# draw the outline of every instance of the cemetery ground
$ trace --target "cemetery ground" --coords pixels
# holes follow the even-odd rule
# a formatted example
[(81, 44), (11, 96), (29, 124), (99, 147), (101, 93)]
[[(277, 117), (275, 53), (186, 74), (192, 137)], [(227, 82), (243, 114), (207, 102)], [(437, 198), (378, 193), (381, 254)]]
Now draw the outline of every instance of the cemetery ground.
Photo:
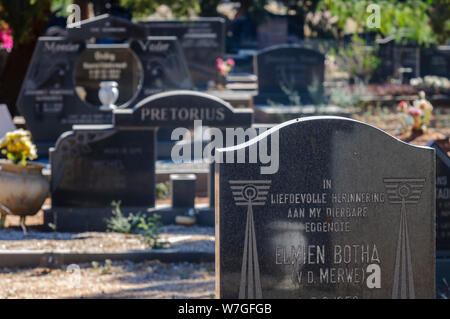
[[(127, 260), (106, 260), (97, 261), (77, 264), (77, 271), (68, 271), (67, 264), (54, 267), (42, 266), (19, 268), (1, 268), (0, 273), (0, 298), (214, 298), (214, 262), (191, 263), (187, 262), (161, 262), (157, 260), (134, 262)], [(145, 250), (149, 247), (135, 234), (122, 234), (114, 232), (90, 232), (78, 233), (44, 232), (38, 230), (43, 223), (43, 214), (42, 210), (35, 215), (27, 218), (28, 233), (25, 235), (19, 227), (19, 218), (15, 216), (7, 216), (5, 228), (0, 231), (0, 250), (63, 251), (82, 253), (108, 253)], [(353, 118), (375, 126), (402, 140), (415, 145), (425, 145), (432, 140), (441, 139), (450, 135), (450, 111), (444, 108), (435, 109), (435, 114), (426, 133), (421, 135), (414, 135), (410, 133), (401, 133), (397, 131), (399, 124), (398, 115), (389, 108), (369, 108), (352, 116)], [(205, 252), (214, 253), (214, 227), (209, 227), (174, 225), (166, 225), (161, 228), (161, 241), (169, 243), (165, 249), (174, 249), (179, 252)], [(196, 203), (206, 203), (208, 198), (196, 198)], [(166, 203), (169, 199), (159, 199), (157, 203)], [(50, 198), (43, 204), (50, 205)]]

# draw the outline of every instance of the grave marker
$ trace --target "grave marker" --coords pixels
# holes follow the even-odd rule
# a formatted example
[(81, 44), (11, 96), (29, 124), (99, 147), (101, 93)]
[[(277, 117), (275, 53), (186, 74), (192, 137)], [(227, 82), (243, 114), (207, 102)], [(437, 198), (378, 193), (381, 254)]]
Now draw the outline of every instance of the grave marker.
[(223, 298), (435, 298), (434, 266), (435, 262), (435, 177), (434, 152), (431, 148), (414, 146), (404, 143), (376, 128), (357, 121), (335, 117), (311, 117), (282, 123), (247, 143), (217, 151), (223, 157), (243, 150), (248, 155), (250, 149), (268, 143), (268, 139), (279, 138), (279, 170), (274, 174), (262, 174), (260, 163), (225, 163), (216, 165), (216, 296)]
[(270, 101), (286, 104), (293, 103), (289, 101), (289, 95), (297, 94), (300, 98), (300, 104), (309, 104), (314, 102), (312, 97), (308, 89), (309, 86), (318, 85), (320, 89), (323, 85), (324, 77), (324, 56), (320, 52), (291, 45), (281, 45), (264, 49), (254, 56), (254, 67), (258, 80), (258, 94), (255, 98), (255, 104), (269, 104)]
[(199, 88), (206, 88), (208, 81), (215, 80), (217, 76), (216, 63), (216, 58), (225, 56), (225, 20), (222, 18), (200, 18), (193, 20), (182, 20), (146, 21), (141, 23), (146, 26), (150, 36), (176, 36), (183, 50), (194, 85)]

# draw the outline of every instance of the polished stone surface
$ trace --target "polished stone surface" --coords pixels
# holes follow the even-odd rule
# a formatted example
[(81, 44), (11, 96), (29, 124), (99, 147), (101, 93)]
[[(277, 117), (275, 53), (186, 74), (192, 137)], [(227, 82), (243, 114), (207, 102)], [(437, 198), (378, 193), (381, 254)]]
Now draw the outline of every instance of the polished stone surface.
[(263, 50), (254, 56), (254, 67), (258, 80), (258, 94), (255, 98), (255, 104), (269, 104), (271, 103), (294, 104), (299, 102), (291, 101), (289, 97), (298, 94), (301, 104), (319, 104), (310, 93), (308, 87), (315, 85), (322, 89), (324, 78), (324, 55), (317, 51), (308, 49), (293, 45), (278, 45)]
[(51, 184), (52, 204), (53, 208), (58, 207), (83, 208), (110, 207), (112, 201), (121, 201), (123, 206), (140, 206), (151, 207), (155, 204), (155, 132), (151, 130), (129, 131), (119, 131), (109, 125), (101, 126), (97, 125), (89, 126), (75, 126), (73, 131), (66, 132), (58, 140), (55, 147), (50, 153), (50, 159), (52, 174)]
[[(216, 164), (216, 280), (217, 296), (227, 298), (435, 298), (435, 155), (433, 149), (406, 144), (376, 128), (357, 121), (336, 117), (312, 117), (288, 121), (235, 150), (218, 150), (219, 154), (249, 150), (258, 144), (259, 148), (267, 142), (275, 155), (279, 145), (279, 169), (273, 174), (262, 174), (270, 163), (232, 163)], [(276, 156), (272, 156), (272, 164), (276, 162)]]

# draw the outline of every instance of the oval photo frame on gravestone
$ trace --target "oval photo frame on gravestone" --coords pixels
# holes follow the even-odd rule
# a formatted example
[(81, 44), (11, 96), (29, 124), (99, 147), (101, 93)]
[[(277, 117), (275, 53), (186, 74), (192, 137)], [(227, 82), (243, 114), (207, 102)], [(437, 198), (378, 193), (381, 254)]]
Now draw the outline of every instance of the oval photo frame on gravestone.
[(93, 45), (88, 45), (86, 49), (82, 52), (76, 61), (73, 73), (73, 81), (75, 85), (75, 90), (78, 97), (84, 103), (93, 107), (99, 107), (103, 104), (99, 101), (98, 93), (101, 81), (114, 81), (118, 83), (119, 95), (116, 104), (119, 108), (124, 108), (131, 104), (139, 94), (142, 88), (144, 80), (144, 73), (142, 63), (134, 51), (130, 48), (128, 44), (118, 44), (108, 45), (102, 44), (100, 45), (97, 44)]

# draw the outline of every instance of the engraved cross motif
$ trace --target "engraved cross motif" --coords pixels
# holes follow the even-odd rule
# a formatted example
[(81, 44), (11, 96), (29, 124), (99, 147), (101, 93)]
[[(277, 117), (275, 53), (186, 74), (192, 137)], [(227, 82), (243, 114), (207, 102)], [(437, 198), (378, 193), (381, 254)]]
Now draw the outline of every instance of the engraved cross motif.
[(411, 252), (408, 231), (407, 219), (406, 204), (417, 204), (420, 199), (421, 193), (424, 187), (425, 178), (385, 178), (384, 180), (388, 200), (392, 204), (401, 204), (399, 233), (398, 235), (394, 275), (394, 280), (392, 294), (392, 299), (415, 299), (414, 283)]
[(270, 188), (271, 180), (233, 180), (229, 181), (236, 206), (247, 206), (247, 216), (243, 256), (239, 294), (239, 299), (258, 299), (262, 298), (262, 293), (260, 275), (258, 256), (256, 242), (255, 230), (253, 218), (253, 206), (264, 205)]

